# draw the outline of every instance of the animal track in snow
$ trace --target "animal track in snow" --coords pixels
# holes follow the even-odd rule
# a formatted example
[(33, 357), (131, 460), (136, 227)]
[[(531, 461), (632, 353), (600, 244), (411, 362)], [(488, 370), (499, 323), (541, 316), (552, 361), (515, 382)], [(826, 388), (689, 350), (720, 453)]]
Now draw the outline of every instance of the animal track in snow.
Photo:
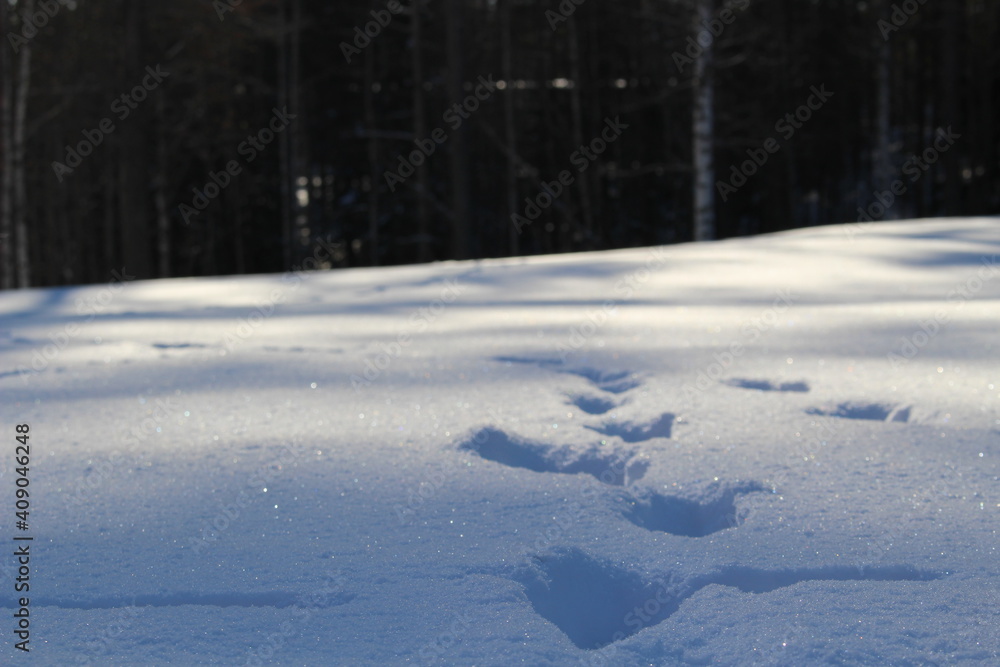
[(748, 509), (737, 506), (737, 499), (746, 494), (768, 490), (756, 481), (732, 485), (718, 485), (707, 499), (701, 502), (688, 498), (653, 493), (637, 498), (623, 514), (624, 518), (636, 525), (651, 531), (658, 531), (686, 537), (700, 537), (743, 524), (748, 514)]
[(939, 573), (923, 571), (907, 565), (882, 566), (863, 570), (848, 566), (835, 566), (770, 570), (746, 567), (725, 567), (705, 575), (696, 575), (683, 579), (670, 574), (655, 579), (610, 563), (600, 561), (577, 549), (567, 549), (550, 555), (534, 557), (529, 565), (515, 573), (514, 579), (523, 585), (526, 596), (538, 614), (558, 627), (578, 648), (591, 650), (624, 639), (667, 619), (681, 607), (682, 603), (703, 588), (713, 584), (733, 587), (745, 593), (762, 594), (809, 581), (927, 581), (940, 578)]
[(601, 415), (620, 405), (613, 401), (600, 397), (595, 397), (577, 394), (569, 396), (571, 403), (587, 414), (594, 415)]
[(553, 370), (557, 372), (575, 375), (584, 378), (597, 388), (608, 393), (619, 394), (642, 385), (642, 381), (635, 377), (634, 373), (630, 371), (607, 372), (588, 367), (566, 367), (562, 359), (534, 359), (530, 358), (501, 356), (494, 359), (499, 362), (509, 363), (528, 364)]
[(207, 347), (206, 345), (194, 343), (153, 343), (151, 346), (158, 349), (202, 349)]
[(810, 414), (860, 420), (868, 420), (892, 422), (908, 422), (910, 418), (911, 407), (880, 403), (843, 402), (835, 408), (810, 408), (805, 411)]
[(758, 380), (742, 378), (735, 378), (724, 381), (724, 384), (734, 387), (748, 389), (764, 391), (793, 392), (804, 393), (810, 391), (810, 386), (805, 381), (775, 383), (768, 380)]
[(581, 453), (567, 447), (556, 447), (527, 441), (494, 428), (484, 428), (460, 445), (459, 449), (473, 452), (482, 458), (510, 467), (524, 468), (536, 472), (571, 474), (583, 473), (591, 475), (603, 483), (615, 486), (624, 486), (643, 477), (649, 465), (647, 461), (636, 458), (635, 452), (627, 450), (610, 450), (594, 446)]
[(642, 382), (636, 378), (630, 371), (624, 371), (609, 373), (590, 368), (582, 368), (580, 369), (568, 369), (562, 372), (573, 374), (585, 378), (599, 389), (608, 393), (617, 394), (623, 393), (631, 389), (641, 386)]
[(605, 435), (619, 437), (626, 442), (633, 443), (644, 441), (659, 437), (670, 438), (675, 415), (671, 413), (665, 413), (652, 421), (644, 424), (638, 424), (626, 421), (609, 421), (598, 427), (590, 426), (584, 427)]
[(280, 353), (284, 352), (299, 353), (318, 353), (339, 354), (345, 351), (341, 348), (310, 348), (301, 346), (283, 347), (270, 345), (266, 345), (261, 348), (264, 352), (272, 353), (276, 352)]

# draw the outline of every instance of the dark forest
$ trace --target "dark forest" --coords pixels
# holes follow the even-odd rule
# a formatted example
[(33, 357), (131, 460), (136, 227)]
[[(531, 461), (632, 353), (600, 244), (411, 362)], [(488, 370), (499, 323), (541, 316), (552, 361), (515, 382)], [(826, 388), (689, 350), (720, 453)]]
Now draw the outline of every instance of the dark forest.
[(3, 288), (102, 282), (118, 271), (141, 278), (277, 272), (296, 267), (322, 243), (321, 269), (604, 249), (723, 238), (838, 222), (1000, 213), (1000, 137), (996, 132), (1000, 75), (1000, 3), (989, 0), (732, 0), (651, 1), (545, 0), (312, 1), (308, 0), (0, 0), (3, 39), (0, 96), (0, 260)]

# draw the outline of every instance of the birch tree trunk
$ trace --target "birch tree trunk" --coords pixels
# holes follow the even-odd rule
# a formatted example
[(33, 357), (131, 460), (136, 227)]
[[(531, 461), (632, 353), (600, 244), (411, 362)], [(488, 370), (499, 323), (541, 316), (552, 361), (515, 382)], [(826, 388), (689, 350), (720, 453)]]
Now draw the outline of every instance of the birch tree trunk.
[[(715, 239), (714, 176), (714, 112), (713, 42), (703, 48), (701, 54), (695, 59), (693, 81), (694, 98), (693, 121), (693, 179), (694, 239), (699, 242)], [(695, 34), (712, 19), (714, 0), (696, 0), (697, 4), (694, 25)]]
[[(582, 88), (583, 78), (580, 64), (579, 39), (576, 16), (569, 18), (569, 52), (572, 87), (570, 91), (573, 140), (574, 146), (582, 147), (585, 143), (583, 132)], [(582, 221), (581, 237), (589, 240), (593, 233), (593, 219), (590, 195), (594, 169), (581, 174), (577, 181)]]
[[(469, 225), (468, 164), (467, 128), (463, 127), (454, 132), (449, 142), (451, 146), (451, 190), (453, 219), (452, 252), (454, 260), (468, 258), (469, 248), (468, 223)], [(462, 0), (448, 0), (446, 7), (447, 21), (447, 60), (448, 64), (447, 91), (450, 104), (461, 103), (465, 96), (462, 87), (463, 68), (462, 64), (464, 57), (461, 47), (462, 20), (461, 16)]]
[[(513, 0), (501, 0), (502, 78), (506, 83), (503, 91), (504, 103), (505, 138), (507, 151), (506, 170), (506, 201), (508, 214), (504, 218), (505, 222), (516, 211), (517, 205), (517, 139), (514, 113), (512, 52), (511, 17)], [(507, 223), (509, 230), (509, 255), (516, 256), (519, 252), (519, 230), (512, 224)]]

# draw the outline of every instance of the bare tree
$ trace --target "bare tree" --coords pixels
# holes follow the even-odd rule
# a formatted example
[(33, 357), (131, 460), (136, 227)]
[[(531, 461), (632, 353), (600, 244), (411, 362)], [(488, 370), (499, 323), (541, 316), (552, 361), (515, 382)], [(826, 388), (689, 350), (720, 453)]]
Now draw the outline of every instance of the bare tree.
[[(301, 11), (301, 0), (280, 0), (278, 6), (276, 46), (277, 54), (277, 100), (279, 110), (287, 110), (290, 116), (297, 117), (300, 113), (300, 47), (302, 22)], [(282, 243), (285, 269), (290, 269), (295, 261), (296, 228), (298, 220), (297, 180), (302, 173), (299, 156), (303, 142), (301, 134), (305, 125), (302, 119), (298, 119), (278, 134), (279, 152), (279, 186), (281, 199)]]
[[(469, 223), (468, 160), (468, 151), (467, 132), (460, 130), (455, 132), (451, 142), (451, 184), (453, 227), (452, 242), (454, 259), (466, 259), (469, 254), (468, 227)], [(462, 0), (448, 0), (446, 7), (447, 17), (447, 57), (448, 69), (446, 86), (449, 99), (454, 103), (460, 102), (464, 95), (462, 85), (463, 70), (462, 63), (465, 56), (462, 49), (461, 39), (463, 22), (462, 11), (464, 4)]]
[[(583, 77), (580, 60), (579, 38), (576, 15), (569, 18), (569, 53), (571, 77), (570, 102), (571, 106), (573, 141), (575, 146), (584, 146), (583, 125), (583, 106), (582, 97)], [(591, 188), (593, 181), (591, 172), (583, 175), (577, 179), (578, 191), (583, 228), (580, 232), (581, 237), (589, 239), (593, 233), (593, 219), (591, 201)]]
[[(703, 47), (694, 64), (693, 86), (694, 96), (692, 134), (693, 138), (694, 198), (694, 237), (696, 241), (712, 240), (715, 236), (714, 177), (714, 113), (713, 40)], [(712, 19), (714, 0), (696, 0), (694, 28), (695, 34)]]
[(156, 157), (155, 174), (153, 182), (157, 225), (157, 254), (158, 276), (162, 278), (170, 277), (171, 273), (170, 258), (171, 254), (170, 231), (170, 219), (167, 201), (167, 186), (169, 169), (167, 164), (168, 156), (165, 110), (164, 96), (158, 95), (155, 99), (157, 125), (156, 130)]
[[(506, 150), (506, 202), (508, 213), (503, 218), (506, 224), (509, 215), (515, 212), (517, 205), (517, 137), (514, 112), (512, 50), (512, 5), (515, 0), (501, 0), (501, 25), (502, 75), (505, 85), (503, 92), (504, 102), (504, 115)], [(519, 251), (519, 231), (512, 223), (509, 227), (509, 253), (516, 256)]]
[[(4, 46), (0, 51), (0, 161), (0, 217), (0, 288), (11, 289), (14, 285), (12, 198), (13, 194), (13, 154), (11, 149), (12, 137), (12, 118), (11, 99), (13, 88), (13, 78), (10, 51)], [(8, 13), (8, 2), (0, 0), (0, 25), (9, 26)]]
[(368, 202), (368, 233), (370, 248), (370, 264), (376, 267), (379, 263), (378, 251), (379, 239), (378, 225), (379, 217), (379, 163), (378, 159), (379, 151), (379, 135), (376, 129), (376, 117), (374, 103), (374, 90), (376, 82), (375, 71), (375, 46), (371, 45), (365, 54), (364, 65), (363, 98), (365, 123), (367, 130), (367, 154), (369, 174)]
[[(145, 128), (145, 114), (138, 113), (114, 133), (119, 142), (118, 173), (118, 203), (121, 225), (121, 251), (130, 273), (140, 278), (148, 278), (154, 275), (150, 252), (149, 214), (147, 191), (149, 185), (146, 135)], [(137, 64), (143, 62), (144, 32), (146, 17), (146, 3), (123, 0), (120, 9), (124, 14), (125, 35), (120, 64), (120, 79), (122, 87), (131, 87)]]
[[(944, 127), (954, 125), (958, 120), (960, 96), (958, 90), (960, 75), (958, 56), (958, 43), (961, 19), (964, 13), (964, 1), (953, 0), (942, 4), (941, 9), (943, 13), (940, 50), (941, 56), (942, 106), (939, 126)], [(942, 157), (942, 169), (944, 173), (944, 190), (943, 194), (944, 210), (957, 214), (962, 213), (960, 161), (956, 151), (948, 151)]]
[[(424, 95), (423, 32), (423, 24), (421, 2), (414, 2), (412, 6), (412, 37), (413, 117), (414, 137), (422, 141), (426, 136), (426, 119)], [(430, 260), (427, 201), (430, 194), (427, 161), (423, 160), (416, 168), (417, 189), (418, 193), (417, 202), (417, 233), (418, 261), (425, 262)]]
[[(873, 145), (872, 174), (872, 182), (876, 191), (883, 192), (888, 190), (892, 179), (891, 110), (891, 52), (889, 39), (876, 33), (874, 39), (878, 40), (875, 49), (876, 67), (875, 138)], [(892, 219), (897, 217), (894, 209), (885, 211), (885, 219)], [(877, 5), (880, 10), (887, 10), (888, 2), (882, 2)]]
[[(24, 289), (30, 286), (31, 273), (27, 221), (27, 200), (25, 167), (27, 106), (31, 85), (31, 60), (32, 52), (31, 41), (27, 40), (18, 49), (15, 64), (11, 97), (13, 106), (9, 138), (11, 156), (10, 163), (10, 219), (9, 227), (13, 230), (15, 276), (17, 286)], [(33, 16), (35, 11), (35, 0), (26, 0), (23, 5), (22, 16)]]

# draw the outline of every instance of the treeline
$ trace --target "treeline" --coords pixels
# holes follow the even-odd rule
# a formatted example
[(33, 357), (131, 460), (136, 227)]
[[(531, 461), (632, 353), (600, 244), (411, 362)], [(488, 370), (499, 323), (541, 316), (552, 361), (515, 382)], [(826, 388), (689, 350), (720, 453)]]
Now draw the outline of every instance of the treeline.
[(4, 288), (105, 281), (115, 269), (142, 277), (268, 272), (297, 268), (321, 239), (330, 268), (635, 246), (740, 235), (849, 220), (1000, 213), (1000, 140), (996, 128), (1000, 75), (1000, 3), (977, 0), (730, 0), (338, 0), (19, 0), (0, 3), (4, 45), (0, 52), (0, 279)]

